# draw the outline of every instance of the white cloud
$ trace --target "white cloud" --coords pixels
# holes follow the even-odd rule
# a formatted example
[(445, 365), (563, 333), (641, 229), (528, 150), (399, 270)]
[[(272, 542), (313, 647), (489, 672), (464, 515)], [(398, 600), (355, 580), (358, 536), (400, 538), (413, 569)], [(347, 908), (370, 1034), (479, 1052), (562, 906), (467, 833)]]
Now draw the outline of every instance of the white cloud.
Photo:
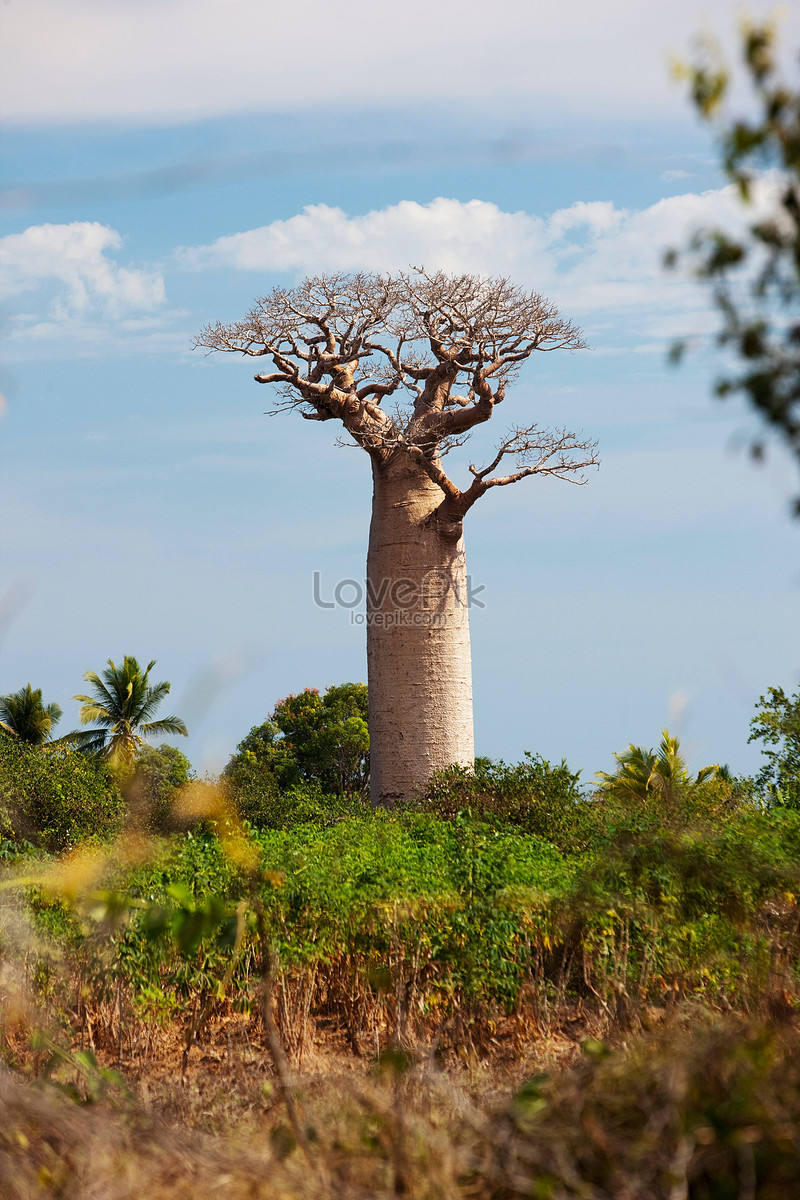
[(49, 315), (57, 321), (72, 320), (97, 312), (106, 317), (118, 317), (130, 311), (153, 311), (165, 302), (164, 281), (159, 271), (121, 267), (107, 252), (121, 249), (122, 239), (118, 232), (96, 222), (74, 222), (70, 224), (46, 224), (30, 227), (23, 232), (0, 238), (0, 300), (5, 301), (44, 287), (48, 292)]
[[(259, 272), (261, 290), (279, 275), (299, 276), (329, 271), (405, 269), (412, 265), (511, 277), (517, 284), (542, 292), (583, 327), (591, 344), (609, 351), (633, 345), (654, 351), (688, 329), (699, 335), (715, 327), (705, 291), (683, 277), (666, 274), (661, 263), (666, 247), (684, 245), (693, 228), (720, 225), (735, 229), (767, 205), (777, 183), (767, 177), (756, 188), (757, 205), (745, 213), (732, 188), (668, 197), (641, 211), (619, 208), (609, 201), (579, 202), (545, 216), (522, 211), (509, 212), (488, 201), (439, 198), (425, 205), (409, 200), (356, 216), (326, 205), (310, 205), (294, 217), (220, 238), (209, 245), (176, 250), (172, 263), (198, 270)], [(123, 241), (118, 232), (98, 223), (78, 222), (68, 225), (40, 225), (0, 239), (0, 303), (23, 297), (25, 312), (5, 316), (10, 352), (25, 355), (55, 341), (70, 343), (71, 353), (83, 355), (136, 349), (149, 354), (184, 350), (191, 334), (175, 324), (190, 316), (185, 310), (166, 311), (163, 273), (152, 266), (125, 267), (116, 260)]]
[(476, 200), (468, 202), (439, 198), (426, 205), (409, 200), (353, 218), (342, 210), (322, 204), (307, 206), (300, 215), (256, 229), (220, 238), (213, 245), (182, 251), (183, 262), (196, 267), (222, 265), (248, 270), (311, 273), (321, 270), (380, 270), (423, 263), (449, 270), (501, 271), (504, 263), (509, 266), (519, 254), (530, 256), (545, 240), (545, 221), (525, 213), (506, 213), (493, 203)]
[[(647, 110), (675, 111), (676, 96), (668, 81), (667, 55), (684, 49), (695, 32), (710, 27), (723, 38), (735, 32), (739, 0), (673, 0), (667, 5), (637, 0), (575, 0), (555, 6), (547, 0), (495, 0), (489, 9), (479, 0), (405, 0), (402, 8), (369, 0), (308, 0), (301, 6), (286, 0), (26, 0), (3, 8), (3, 48), (0, 63), (0, 109), (5, 120), (145, 119), (178, 120), (236, 112), (324, 106), (361, 107), (400, 102), (424, 103), (445, 98), (479, 105), (516, 98), (546, 98), (549, 107), (620, 116)], [(786, 42), (796, 41), (797, 13), (788, 12), (784, 24)], [(770, 12), (774, 0), (752, 0), (747, 7), (756, 15)]]
[(194, 268), (223, 267), (270, 273), (310, 274), (339, 270), (378, 270), (406, 268), (410, 265), (510, 276), (517, 282), (545, 293), (576, 319), (598, 327), (605, 322), (625, 335), (649, 342), (685, 331), (689, 312), (696, 332), (703, 325), (706, 297), (694, 283), (664, 273), (662, 258), (666, 247), (684, 245), (691, 231), (702, 226), (740, 227), (745, 216), (752, 220), (776, 185), (766, 179), (758, 189), (756, 206), (745, 215), (733, 188), (669, 197), (639, 212), (615, 207), (611, 202), (576, 203), (545, 218), (526, 212), (507, 213), (491, 202), (438, 198), (425, 206), (409, 200), (355, 217), (325, 205), (311, 205), (292, 218), (218, 239), (211, 245), (178, 251), (181, 262)]

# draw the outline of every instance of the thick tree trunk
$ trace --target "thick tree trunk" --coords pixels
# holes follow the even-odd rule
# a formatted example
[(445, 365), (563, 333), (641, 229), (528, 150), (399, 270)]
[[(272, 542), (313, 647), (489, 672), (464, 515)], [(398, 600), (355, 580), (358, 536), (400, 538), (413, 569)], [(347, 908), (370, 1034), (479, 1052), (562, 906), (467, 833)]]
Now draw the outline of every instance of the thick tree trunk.
[(451, 527), (441, 530), (436, 514), (443, 498), (442, 491), (408, 455), (395, 455), (386, 466), (373, 460), (373, 505), (367, 564), (367, 638), (371, 785), (372, 806), (393, 806), (409, 800), (426, 784), (433, 772), (455, 762), (470, 767), (474, 760), (471, 665), (464, 539), (453, 540)]

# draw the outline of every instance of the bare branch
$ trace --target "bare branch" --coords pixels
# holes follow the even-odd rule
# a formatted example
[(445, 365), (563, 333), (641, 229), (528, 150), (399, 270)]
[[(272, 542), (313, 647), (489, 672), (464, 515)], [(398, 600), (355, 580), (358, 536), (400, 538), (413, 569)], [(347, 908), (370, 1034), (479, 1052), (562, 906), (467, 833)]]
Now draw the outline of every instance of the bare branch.
[[(555, 475), (573, 483), (583, 484), (587, 482), (584, 471), (599, 464), (596, 441), (582, 438), (567, 430), (542, 430), (536, 423), (526, 427), (514, 429), (498, 448), (495, 458), (485, 467), (479, 470), (471, 465), (470, 472), (487, 487), (500, 486), (533, 474)], [(513, 456), (517, 465), (517, 471), (501, 478), (489, 478), (505, 456)]]
[[(561, 348), (583, 347), (580, 332), (538, 293), (525, 293), (505, 280), (417, 270), (396, 275), (336, 274), (308, 279), (293, 289), (278, 288), (258, 301), (242, 320), (231, 325), (213, 324), (202, 331), (194, 343), (207, 349), (272, 359), (272, 369), (255, 375), (258, 382), (278, 385), (279, 410), (296, 406), (307, 419), (340, 421), (359, 446), (384, 458), (398, 452), (411, 454), (452, 501), (454, 485), (440, 469), (440, 455), (490, 418), (522, 363), (535, 352)], [(513, 477), (543, 472), (571, 477), (576, 468), (569, 455), (579, 447), (565, 444), (563, 461), (556, 450), (537, 441), (538, 457), (521, 461)], [(499, 456), (533, 454), (532, 445), (525, 444), (522, 430), (504, 442)], [(489, 478), (500, 461), (476, 474), (465, 496), (502, 481)], [(405, 396), (406, 408), (390, 418), (379, 406), (386, 396)]]
[[(461, 525), (467, 512), (490, 487), (509, 485), (531, 475), (552, 475), (569, 482), (581, 485), (587, 482), (584, 472), (591, 467), (597, 467), (599, 463), (595, 441), (581, 438), (566, 430), (542, 430), (534, 424), (524, 428), (512, 430), (499, 447), (492, 461), (480, 469), (471, 464), (469, 469), (473, 477), (472, 485), (456, 496), (448, 492), (438, 511), (438, 519), (444, 535), (456, 540), (461, 534)], [(492, 477), (492, 473), (506, 456), (514, 456), (518, 469), (503, 476)]]
[(282, 372), (274, 372), (276, 373), (258, 374), (253, 377), (255, 381), (262, 384), (280, 382), (292, 382), (294, 377), (288, 373)]

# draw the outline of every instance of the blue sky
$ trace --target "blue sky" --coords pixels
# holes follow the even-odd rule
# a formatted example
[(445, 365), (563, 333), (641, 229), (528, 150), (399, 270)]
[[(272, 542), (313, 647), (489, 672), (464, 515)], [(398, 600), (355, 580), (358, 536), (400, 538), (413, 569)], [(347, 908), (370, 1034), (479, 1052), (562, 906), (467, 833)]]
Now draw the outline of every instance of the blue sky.
[[(585, 488), (537, 478), (487, 494), (466, 521), (469, 573), (487, 588), (472, 620), (477, 752), (514, 761), (530, 749), (593, 774), (630, 742), (655, 744), (665, 724), (678, 733), (695, 767), (714, 760), (753, 771), (759, 754), (745, 743), (755, 700), (770, 685), (797, 687), (800, 524), (787, 518), (797, 473), (778, 446), (756, 471), (742, 449), (756, 424), (743, 408), (709, 399), (717, 362), (701, 345), (716, 324), (699, 289), (661, 271), (662, 251), (699, 225), (742, 220), (717, 171), (713, 143), (669, 78), (668, 59), (706, 29), (733, 47), (738, 9), (726, 0), (653, 6), (627, 0), (560, 5), (499, 0), (493, 6), (414, 0), (401, 10), (358, 2), (292, 4), (251, 0), (6, 0), (0, 11), (0, 327), (4, 336), (0, 438), (1, 693), (31, 682), (66, 710), (62, 729), (76, 725), (83, 672), (131, 652), (172, 682), (171, 708), (191, 725), (187, 751), (198, 770), (218, 770), (236, 744), (287, 692), (366, 677), (363, 628), (313, 604), (311, 579), (363, 578), (371, 487), (366, 455), (334, 446), (330, 429), (285, 414), (266, 418), (270, 397), (243, 360), (191, 351), (191, 338), (207, 321), (236, 319), (257, 295), (320, 270), (401, 268), (413, 263), (504, 274), (547, 295), (583, 328), (592, 349), (531, 361), (491, 427), (478, 432), (459, 468), (490, 450), (505, 423), (530, 418), (597, 436), (603, 465)], [(699, 350), (676, 372), (664, 364), (671, 338), (696, 333)], [(800, 19), (787, 13), (782, 25), (786, 45), (800, 44)]]

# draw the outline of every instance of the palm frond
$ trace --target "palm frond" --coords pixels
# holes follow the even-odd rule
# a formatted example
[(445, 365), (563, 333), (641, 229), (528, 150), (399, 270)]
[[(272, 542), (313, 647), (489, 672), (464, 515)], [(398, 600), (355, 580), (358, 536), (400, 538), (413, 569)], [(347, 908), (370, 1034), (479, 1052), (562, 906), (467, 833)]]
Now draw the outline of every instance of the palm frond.
[(94, 671), (87, 671), (84, 675), (84, 681), (91, 684), (96, 694), (93, 699), (96, 703), (99, 696), (110, 708), (114, 708), (115, 699), (114, 695), (110, 692), (101, 678)]
[(110, 727), (114, 725), (117, 719), (114, 712), (98, 701), (86, 696), (75, 696), (74, 699), (83, 701), (79, 716), (81, 724), (87, 724), (93, 721), (97, 721), (105, 726)]
[(70, 743), (83, 753), (91, 755), (99, 755), (104, 753), (106, 749), (106, 730), (77, 730), (63, 736), (62, 741)]
[(31, 745), (41, 745), (47, 741), (53, 727), (61, 717), (62, 711), (59, 705), (54, 702), (44, 706), (41, 689), (33, 689), (29, 682), (17, 691), (0, 697), (0, 718), (5, 729)]
[(166, 734), (177, 734), (183, 736), (188, 736), (188, 731), (186, 726), (182, 719), (172, 716), (139, 725), (140, 732), (147, 737), (157, 737)]
[(160, 736), (166, 734), (189, 736), (184, 722), (175, 716), (149, 722), (145, 719), (152, 715), (170, 690), (170, 684), (165, 681), (150, 687), (148, 683), (149, 672), (156, 665), (153, 659), (143, 671), (136, 658), (127, 654), (119, 665), (109, 658), (101, 677), (90, 671), (83, 677), (90, 683), (95, 694), (75, 696), (81, 702), (80, 719), (82, 724), (97, 723), (103, 728), (85, 731), (79, 740), (80, 745), (91, 746), (93, 752), (102, 753), (113, 763), (126, 763), (132, 760), (142, 743), (142, 736)]
[(137, 716), (139, 720), (145, 719), (151, 716), (151, 715), (169, 693), (171, 689), (171, 685), (167, 682), (162, 682), (148, 689), (141, 702)]

